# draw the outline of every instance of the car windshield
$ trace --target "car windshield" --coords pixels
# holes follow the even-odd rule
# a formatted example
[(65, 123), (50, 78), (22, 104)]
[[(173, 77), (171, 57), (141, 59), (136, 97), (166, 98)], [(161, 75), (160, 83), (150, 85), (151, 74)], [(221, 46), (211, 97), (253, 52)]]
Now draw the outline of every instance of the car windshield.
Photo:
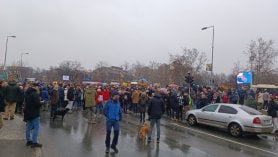
[(252, 108), (245, 106), (241, 106), (240, 109), (241, 109), (250, 115), (262, 115), (262, 113)]

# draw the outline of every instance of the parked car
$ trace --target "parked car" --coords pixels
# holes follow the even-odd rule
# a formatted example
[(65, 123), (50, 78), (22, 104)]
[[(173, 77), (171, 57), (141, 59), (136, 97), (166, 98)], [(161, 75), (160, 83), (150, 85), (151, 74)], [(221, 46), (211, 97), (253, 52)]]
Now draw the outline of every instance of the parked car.
[(220, 103), (218, 104), (211, 104), (204, 107), (200, 109), (191, 110), (186, 113), (186, 118), (189, 125), (193, 126), (198, 124), (198, 123), (220, 128), (227, 129), (229, 133), (233, 136), (238, 137), (242, 136), (243, 133), (253, 133), (257, 134), (266, 133), (271, 133), (272, 129), (273, 129), (272, 118), (269, 116), (264, 115), (260, 112), (250, 107), (236, 104), (224, 104)]

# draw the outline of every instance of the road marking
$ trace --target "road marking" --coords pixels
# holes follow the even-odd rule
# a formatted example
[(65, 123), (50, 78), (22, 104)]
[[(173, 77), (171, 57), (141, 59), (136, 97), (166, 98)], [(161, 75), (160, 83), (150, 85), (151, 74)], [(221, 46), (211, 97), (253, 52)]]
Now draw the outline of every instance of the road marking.
[(170, 123), (171, 125), (175, 125), (186, 129), (189, 130), (196, 132), (200, 134), (204, 134), (215, 138), (223, 140), (229, 142), (237, 144), (254, 149), (264, 152), (278, 156), (278, 153), (273, 152), (266, 150), (253, 146), (242, 143), (232, 140), (228, 139), (218, 136), (208, 133), (194, 129), (187, 127), (174, 123)]

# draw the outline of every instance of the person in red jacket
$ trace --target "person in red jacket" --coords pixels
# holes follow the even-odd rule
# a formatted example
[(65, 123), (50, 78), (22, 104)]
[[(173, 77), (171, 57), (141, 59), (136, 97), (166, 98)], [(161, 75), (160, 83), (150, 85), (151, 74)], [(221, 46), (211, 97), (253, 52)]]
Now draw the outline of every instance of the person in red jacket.
[(103, 110), (104, 100), (104, 93), (100, 87), (98, 90), (97, 88), (96, 98), (95, 96), (96, 100), (96, 113), (95, 113), (97, 117), (98, 118), (100, 114), (101, 114)]
[(110, 98), (110, 91), (106, 88), (104, 88), (103, 94), (104, 104), (106, 104), (106, 103)]

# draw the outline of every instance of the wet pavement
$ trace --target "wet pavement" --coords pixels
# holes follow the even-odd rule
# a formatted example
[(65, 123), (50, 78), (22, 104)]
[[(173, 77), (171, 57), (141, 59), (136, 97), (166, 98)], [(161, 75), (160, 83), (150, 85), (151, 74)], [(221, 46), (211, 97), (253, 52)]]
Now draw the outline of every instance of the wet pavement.
[(88, 120), (89, 114), (79, 111), (71, 114), (67, 114), (63, 123), (59, 118), (53, 122), (49, 120), (48, 114), (43, 114), (41, 120), (41, 140), (44, 145), (42, 152), (42, 156), (63, 157), (75, 157), (80, 156), (85, 157), (94, 156), (98, 157), (105, 156), (123, 156), (140, 157), (144, 156), (151, 157), (181, 157), (185, 156), (204, 157), (232, 157), (237, 156), (254, 157), (269, 157), (278, 156), (277, 142), (275, 137), (266, 136), (266, 137), (249, 136), (241, 138), (235, 138), (231, 137), (225, 132), (212, 128), (201, 126), (193, 128), (189, 127), (182, 123), (177, 123), (173, 121), (163, 119), (161, 129), (161, 141), (159, 145), (152, 141), (149, 145), (146, 141), (139, 141), (137, 136), (139, 120), (135, 115), (124, 115), (123, 120), (121, 123), (121, 128), (118, 147), (119, 153), (115, 153), (105, 154), (105, 147), (104, 143), (105, 137), (105, 121), (104, 117), (100, 118), (97, 124), (88, 124)]
[(6, 120), (5, 119), (3, 128), (0, 129), (0, 157), (40, 157), (41, 155), (41, 149), (39, 148), (32, 148), (25, 146), (26, 142), (25, 133), (25, 124), (23, 121), (21, 116), (15, 116), (15, 120)]

